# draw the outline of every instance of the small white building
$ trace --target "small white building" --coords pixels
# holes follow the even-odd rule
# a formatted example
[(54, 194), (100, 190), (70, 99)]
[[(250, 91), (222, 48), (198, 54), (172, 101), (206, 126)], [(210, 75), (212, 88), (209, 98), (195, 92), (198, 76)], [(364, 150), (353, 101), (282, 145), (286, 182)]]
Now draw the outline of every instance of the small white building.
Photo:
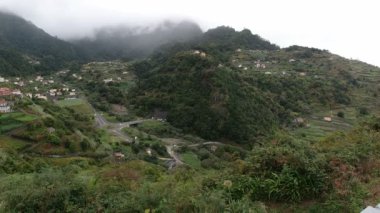
[(36, 94), (36, 96), (34, 96), (38, 99), (47, 100), (47, 96), (46, 96), (40, 94)]
[(102, 80), (105, 82), (103, 83), (109, 83), (113, 81), (113, 79), (111, 78), (107, 79)]
[(21, 91), (19, 90), (13, 90), (12, 93), (13, 95), (22, 96), (23, 95)]
[(35, 81), (39, 81), (39, 82), (43, 81), (44, 78), (40, 76), (37, 76), (35, 80)]
[(26, 93), (26, 95), (25, 93), (26, 97), (32, 98), (33, 96), (33, 94), (31, 93)]
[(124, 159), (125, 157), (126, 156), (122, 153), (120, 152), (116, 152), (113, 154), (115, 159), (120, 160)]
[(0, 99), (0, 113), (7, 113), (11, 112), (11, 109), (9, 104), (6, 100), (2, 99)]

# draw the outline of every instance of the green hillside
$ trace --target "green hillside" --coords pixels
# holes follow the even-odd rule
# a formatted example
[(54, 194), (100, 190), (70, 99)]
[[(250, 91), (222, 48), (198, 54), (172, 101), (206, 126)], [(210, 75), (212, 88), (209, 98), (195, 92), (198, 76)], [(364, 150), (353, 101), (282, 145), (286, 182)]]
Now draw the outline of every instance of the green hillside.
[[(67, 62), (78, 59), (77, 56), (76, 51), (72, 45), (48, 34), (38, 27), (22, 18), (10, 13), (0, 11), (0, 49), (1, 53), (0, 58), (0, 74), (5, 75), (26, 74), (38, 71), (43, 72), (51, 72), (51, 71), (62, 67)], [(16, 57), (9, 57), (10, 54)], [(17, 64), (21, 61), (21, 65)]]
[[(150, 32), (132, 40), (141, 42), (156, 36), (152, 43), (130, 45), (131, 39), (117, 46), (124, 37), (117, 33), (110, 36), (103, 34), (103, 39), (81, 43), (78, 57), (71, 49), (71, 45), (51, 37), (23, 19), (7, 14), (0, 14), (0, 24), (5, 27), (0, 29), (0, 76), (8, 75), (0, 84), (24, 95), (5, 95), (0, 98), (2, 105), (9, 106), (13, 112), (0, 113), (0, 212), (248, 212), (359, 212), (367, 206), (379, 203), (380, 187), (380, 68), (359, 61), (349, 60), (324, 50), (297, 46), (282, 49), (248, 30), (239, 31), (222, 26), (200, 34), (198, 26), (188, 23), (181, 27), (163, 26), (155, 33)], [(176, 29), (189, 29), (169, 36)], [(101, 60), (79, 64), (81, 60)]]
[[(200, 43), (188, 45), (187, 50), (173, 51), (169, 50), (166, 54), (158, 54), (146, 61), (140, 62), (134, 65), (135, 72), (139, 79), (139, 83), (131, 93), (129, 98), (131, 104), (137, 112), (143, 115), (152, 115), (154, 111), (160, 110), (168, 112), (168, 121), (175, 126), (209, 139), (226, 139), (238, 142), (255, 142), (258, 138), (268, 135), (278, 128), (292, 128), (294, 124), (293, 120), (299, 117), (309, 121), (308, 126), (312, 128), (321, 124), (312, 124), (318, 122), (329, 125), (323, 118), (329, 116), (334, 112), (333, 117), (337, 117), (336, 113), (350, 107), (354, 110), (367, 109), (372, 113), (378, 113), (378, 109), (372, 103), (377, 102), (378, 84), (380, 69), (363, 63), (348, 60), (322, 50), (294, 46), (284, 49), (279, 49), (275, 46), (253, 35), (248, 31), (236, 32), (232, 29), (223, 27), (206, 32)], [(352, 122), (341, 119), (343, 128), (347, 125), (352, 126)], [(337, 126), (331, 130), (341, 129)], [(349, 111), (346, 118), (349, 119)]]

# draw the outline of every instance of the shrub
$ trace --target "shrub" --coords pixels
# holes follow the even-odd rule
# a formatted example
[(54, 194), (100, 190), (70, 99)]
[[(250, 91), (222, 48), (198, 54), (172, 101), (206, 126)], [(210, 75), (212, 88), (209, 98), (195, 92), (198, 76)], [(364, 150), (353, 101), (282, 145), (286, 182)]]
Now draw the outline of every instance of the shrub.
[(344, 112), (340, 111), (337, 113), (337, 115), (338, 117), (343, 118), (344, 118), (345, 114), (344, 116)]

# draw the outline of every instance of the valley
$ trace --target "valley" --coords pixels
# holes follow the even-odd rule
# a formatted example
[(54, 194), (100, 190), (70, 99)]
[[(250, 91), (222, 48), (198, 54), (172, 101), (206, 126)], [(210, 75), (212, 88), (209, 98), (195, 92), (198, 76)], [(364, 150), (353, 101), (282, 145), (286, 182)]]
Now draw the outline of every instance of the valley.
[[(297, 46), (281, 48), (247, 30), (237, 31), (230, 27), (221, 26), (204, 32), (194, 23), (168, 24), (151, 32), (145, 31), (139, 36), (128, 34), (124, 37), (111, 30), (109, 37), (99, 34), (95, 40), (60, 41), (19, 18), (0, 14), (10, 20), (0, 19), (0, 26), (13, 26), (14, 31), (0, 33), (0, 134), (0, 212), (254, 212), (357, 212), (379, 202), (380, 164), (380, 68), (355, 60), (343, 58), (326, 50)], [(35, 40), (19, 41), (11, 36), (15, 31), (36, 35)], [(14, 22), (20, 23), (20, 28), (15, 27)]]

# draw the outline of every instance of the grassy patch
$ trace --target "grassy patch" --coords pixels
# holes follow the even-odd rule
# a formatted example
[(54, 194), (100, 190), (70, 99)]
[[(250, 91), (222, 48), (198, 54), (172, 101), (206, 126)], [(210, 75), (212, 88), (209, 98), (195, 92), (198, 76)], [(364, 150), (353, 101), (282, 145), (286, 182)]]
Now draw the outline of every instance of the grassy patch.
[(93, 112), (92, 108), (91, 107), (85, 100), (81, 99), (65, 99), (56, 102), (58, 106), (63, 107), (68, 107), (73, 109), (78, 112), (85, 114), (92, 114)]
[(182, 161), (187, 164), (195, 168), (201, 168), (201, 162), (195, 153), (191, 152), (187, 152), (181, 155), (181, 157)]
[(149, 120), (139, 124), (137, 128), (140, 130), (148, 133), (151, 134), (164, 137), (170, 137), (175, 136), (179, 134), (179, 130), (172, 127), (169, 123), (165, 122), (158, 121), (154, 120)]
[(8, 149), (12, 149), (16, 150), (21, 149), (28, 145), (29, 144), (25, 141), (20, 140), (7, 136), (0, 136), (0, 148)]
[(19, 112), (13, 112), (15, 113), (11, 113), (0, 115), (0, 133), (9, 131), (13, 129), (21, 127), (23, 124), (34, 120), (38, 118), (37, 117), (33, 115), (26, 114)]
[(85, 103), (84, 100), (80, 99), (65, 99), (63, 100), (57, 101), (57, 104), (62, 107), (69, 107), (83, 104)]

